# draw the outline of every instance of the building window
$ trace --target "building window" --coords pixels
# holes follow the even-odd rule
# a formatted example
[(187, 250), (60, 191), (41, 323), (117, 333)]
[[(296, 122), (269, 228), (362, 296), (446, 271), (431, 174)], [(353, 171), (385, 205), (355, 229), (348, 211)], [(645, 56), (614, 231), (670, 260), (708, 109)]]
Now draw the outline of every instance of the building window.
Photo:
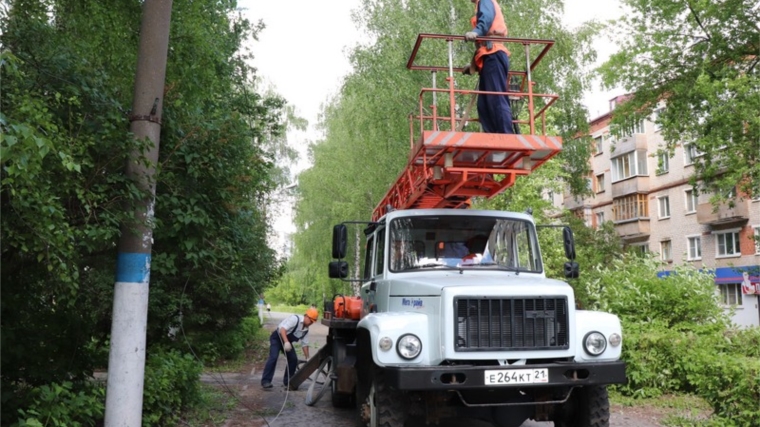
[(605, 191), (604, 184), (605, 184), (604, 179), (604, 173), (596, 175), (596, 193), (600, 193)]
[(755, 253), (756, 255), (760, 255), (760, 226), (755, 226), (754, 229), (754, 237)]
[(720, 289), (721, 301), (724, 305), (742, 305), (742, 300), (741, 283), (730, 283), (718, 285)]
[(660, 256), (662, 261), (672, 261), (672, 244), (670, 240), (666, 240), (661, 242), (660, 243)]
[(653, 116), (654, 128), (655, 131), (660, 131), (660, 130), (662, 126), (660, 121), (659, 120), (660, 117), (665, 108), (661, 107), (660, 108), (656, 108), (653, 112)]
[(703, 154), (697, 149), (696, 145), (692, 144), (684, 144), (684, 151), (685, 165), (690, 165), (694, 163), (695, 159)]
[(601, 227), (604, 221), (604, 212), (599, 212), (597, 213), (596, 214), (596, 223), (597, 227)]
[(687, 237), (688, 249), (687, 260), (692, 261), (701, 259), (701, 236), (693, 236)]
[(648, 218), (649, 216), (648, 199), (646, 195), (638, 194), (618, 198), (613, 200), (613, 221), (623, 221), (641, 218)]
[(741, 255), (739, 236), (739, 230), (732, 230), (727, 232), (715, 233), (716, 239), (716, 252), (718, 257), (725, 257)]
[(642, 134), (645, 133), (644, 121), (642, 120), (641, 120), (634, 125), (633, 132), (634, 133)]
[(612, 183), (614, 182), (629, 178), (636, 175), (644, 176), (648, 175), (647, 168), (647, 160), (645, 151), (632, 151), (611, 160)]
[(696, 212), (697, 209), (698, 197), (695, 190), (690, 189), (685, 191), (686, 211), (687, 214)]
[(670, 217), (669, 196), (658, 197), (658, 214), (660, 219), (665, 219)]
[(599, 136), (594, 138), (594, 150), (595, 150), (594, 154), (601, 154), (603, 151), (603, 144), (604, 138), (603, 136)]
[(657, 155), (658, 163), (657, 174), (663, 174), (668, 172), (669, 170), (669, 154), (666, 152), (661, 152)]

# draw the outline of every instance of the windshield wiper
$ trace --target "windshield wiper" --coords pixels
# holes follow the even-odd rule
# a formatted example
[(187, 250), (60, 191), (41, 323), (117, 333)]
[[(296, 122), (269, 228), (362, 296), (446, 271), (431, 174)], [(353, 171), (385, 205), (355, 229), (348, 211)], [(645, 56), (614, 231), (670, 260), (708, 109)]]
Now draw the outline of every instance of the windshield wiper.
[(426, 263), (428, 264), (423, 264), (409, 267), (401, 271), (404, 271), (431, 268), (437, 267), (441, 267), (445, 269), (448, 269), (459, 270), (459, 267), (450, 266), (445, 264), (433, 263)]
[[(467, 265), (469, 267), (483, 266), (488, 267), (498, 267), (495, 269), (502, 271), (508, 271), (515, 272), (518, 276), (521, 270), (519, 267), (512, 267), (504, 266), (495, 262), (480, 262), (482, 263)], [(528, 271), (523, 269), (522, 271)]]

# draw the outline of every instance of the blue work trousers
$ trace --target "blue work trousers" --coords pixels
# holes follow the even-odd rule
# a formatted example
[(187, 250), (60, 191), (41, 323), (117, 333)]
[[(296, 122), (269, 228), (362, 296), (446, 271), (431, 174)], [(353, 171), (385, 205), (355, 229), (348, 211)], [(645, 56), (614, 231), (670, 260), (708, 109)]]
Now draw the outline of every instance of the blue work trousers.
[[(270, 335), (270, 352), (262, 375), (261, 384), (263, 385), (272, 383), (280, 351), (285, 353), (288, 365), (283, 377), (283, 383), (286, 387), (289, 383), (289, 380), (296, 371), (298, 361), (295, 349), (289, 352), (284, 352), (283, 346), (278, 329)], [(289, 333), (288, 338), (291, 344), (299, 340), (290, 334)]]
[[(514, 133), (512, 115), (508, 95), (484, 95), (480, 94), (477, 105), (480, 123), (485, 133), (499, 133), (510, 134)], [(507, 81), (509, 69), (509, 57), (504, 51), (497, 52), (483, 57), (483, 65), (480, 71), (479, 91), (502, 92), (507, 92)]]

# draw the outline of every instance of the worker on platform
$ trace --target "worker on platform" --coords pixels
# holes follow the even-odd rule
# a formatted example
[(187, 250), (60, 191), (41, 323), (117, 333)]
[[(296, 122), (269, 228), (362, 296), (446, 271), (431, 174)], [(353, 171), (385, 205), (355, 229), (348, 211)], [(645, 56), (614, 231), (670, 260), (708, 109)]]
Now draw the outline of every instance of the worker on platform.
[(262, 375), (261, 384), (264, 389), (270, 389), (273, 387), (272, 383), (279, 353), (283, 352), (286, 357), (288, 365), (283, 378), (283, 385), (288, 386), (290, 378), (294, 375), (297, 367), (298, 361), (296, 354), (291, 343), (302, 341), (302, 349), (305, 357), (308, 361), (309, 355), (309, 347), (307, 337), (309, 326), (316, 322), (318, 318), (318, 311), (315, 307), (310, 307), (303, 316), (294, 314), (284, 319), (270, 336), (270, 353)]
[[(476, 14), (471, 20), (473, 29), (465, 34), (465, 41), (476, 42), (476, 50), (469, 71), (480, 73), (479, 86), (480, 91), (499, 92), (506, 93), (507, 89), (507, 82), (509, 70), (509, 52), (503, 43), (487, 41), (480, 42), (476, 41), (476, 37), (507, 37), (507, 29), (501, 9), (496, 0), (471, 0), (475, 5)], [(479, 119), (484, 132), (489, 133), (503, 133), (510, 134), (514, 133), (512, 114), (508, 97), (504, 95), (479, 95), (477, 104)]]

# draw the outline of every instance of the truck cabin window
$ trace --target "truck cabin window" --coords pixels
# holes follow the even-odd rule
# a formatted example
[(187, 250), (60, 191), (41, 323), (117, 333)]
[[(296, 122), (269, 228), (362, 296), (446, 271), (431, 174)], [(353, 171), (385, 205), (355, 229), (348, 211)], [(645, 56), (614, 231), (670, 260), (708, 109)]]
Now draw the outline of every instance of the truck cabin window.
[(542, 269), (534, 227), (529, 221), (482, 216), (423, 216), (421, 217), (401, 218), (393, 220), (390, 225), (389, 248), (389, 269), (394, 272), (419, 271), (446, 267), (505, 270), (540, 273)]

